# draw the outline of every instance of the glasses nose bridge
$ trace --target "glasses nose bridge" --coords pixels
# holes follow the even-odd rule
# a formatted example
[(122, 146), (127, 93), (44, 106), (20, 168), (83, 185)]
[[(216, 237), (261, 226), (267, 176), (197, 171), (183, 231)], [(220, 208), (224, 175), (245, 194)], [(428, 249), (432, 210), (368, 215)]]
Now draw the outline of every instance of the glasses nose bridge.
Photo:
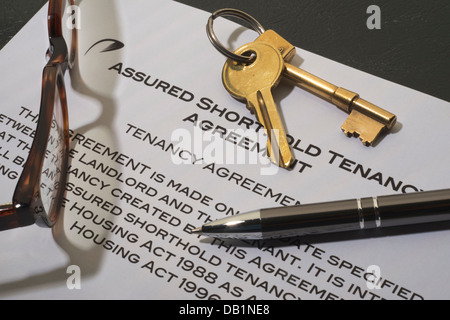
[(63, 9), (63, 0), (49, 0), (47, 19), (48, 32), (49, 42), (49, 48), (47, 51), (47, 57), (51, 57), (48, 62), (50, 64), (54, 64), (58, 63), (62, 64), (66, 64), (67, 60), (67, 46), (64, 40), (63, 35), (62, 29)]
[(63, 72), (67, 69), (68, 61), (68, 51), (66, 43), (63, 37), (61, 36), (57, 36), (59, 37), (51, 37), (49, 42), (50, 42), (49, 48), (46, 55), (50, 57), (48, 63), (49, 64), (61, 64)]

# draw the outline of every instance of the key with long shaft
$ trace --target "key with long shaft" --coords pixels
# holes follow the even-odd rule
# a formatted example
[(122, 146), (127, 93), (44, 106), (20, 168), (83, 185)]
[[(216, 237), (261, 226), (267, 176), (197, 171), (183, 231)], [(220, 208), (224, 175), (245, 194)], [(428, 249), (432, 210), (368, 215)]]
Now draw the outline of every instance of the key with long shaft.
[(358, 94), (332, 84), (288, 63), (295, 55), (295, 47), (288, 42), (272, 30), (267, 30), (257, 38), (254, 42), (269, 44), (278, 50), (282, 56), (285, 62), (283, 69), (283, 76), (295, 83), (299, 87), (308, 91), (335, 105), (349, 114), (348, 118), (341, 127), (342, 131), (349, 137), (354, 136), (360, 138), (364, 145), (372, 145), (378, 140), (382, 133), (393, 128), (397, 119), (395, 115), (365, 100), (360, 98)]
[(263, 125), (268, 138), (267, 145), (267, 153), (273, 162), (284, 168), (290, 168), (294, 163), (294, 157), (287, 140), (285, 130), (272, 95), (272, 89), (279, 84), (284, 68), (284, 61), (279, 51), (268, 44), (260, 42), (254, 42), (243, 46), (236, 51), (237, 54), (254, 54), (255, 60), (248, 64), (236, 62), (230, 59), (224, 65), (222, 76), (223, 83), (228, 92), (235, 98), (246, 103), (249, 110), (256, 115), (258, 121)]

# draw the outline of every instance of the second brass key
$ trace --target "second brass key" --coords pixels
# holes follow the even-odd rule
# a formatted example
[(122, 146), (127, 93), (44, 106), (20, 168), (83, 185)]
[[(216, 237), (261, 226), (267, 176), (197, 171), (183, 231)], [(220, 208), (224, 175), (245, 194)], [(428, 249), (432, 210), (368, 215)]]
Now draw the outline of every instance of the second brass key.
[(286, 63), (283, 75), (288, 79), (292, 81), (298, 86), (324, 99), (350, 114), (350, 115), (341, 127), (344, 132), (347, 136), (359, 136), (364, 145), (372, 145), (378, 138), (383, 131), (391, 129), (395, 124), (397, 119), (395, 115), (365, 100), (360, 98), (358, 94), (336, 86), (305, 71)]
[(299, 87), (308, 91), (335, 105), (350, 115), (344, 123), (341, 128), (346, 135), (358, 137), (362, 140), (363, 144), (368, 146), (373, 145), (383, 132), (392, 129), (395, 124), (397, 119), (395, 115), (365, 100), (360, 98), (358, 94), (332, 84), (299, 68), (294, 67), (288, 63), (295, 56), (296, 48), (279, 35), (274, 30), (267, 30), (255, 41), (269, 44), (280, 52), (285, 62), (283, 70), (283, 76), (292, 81)]

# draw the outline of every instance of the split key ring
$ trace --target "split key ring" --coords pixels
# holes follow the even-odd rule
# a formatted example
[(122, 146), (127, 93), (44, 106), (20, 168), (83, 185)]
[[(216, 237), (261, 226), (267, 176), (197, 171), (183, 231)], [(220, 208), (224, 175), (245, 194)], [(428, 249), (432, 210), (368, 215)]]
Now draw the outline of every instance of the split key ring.
[(207, 24), (206, 29), (207, 34), (208, 38), (214, 47), (221, 53), (227, 57), (237, 62), (244, 63), (249, 63), (253, 61), (254, 57), (245, 56), (240, 54), (236, 54), (224, 47), (215, 34), (213, 28), (213, 21), (217, 18), (221, 16), (230, 16), (238, 18), (244, 21), (249, 23), (255, 31), (261, 35), (265, 32), (264, 28), (258, 21), (248, 14), (242, 11), (236, 9), (226, 8), (214, 12), (210, 17)]

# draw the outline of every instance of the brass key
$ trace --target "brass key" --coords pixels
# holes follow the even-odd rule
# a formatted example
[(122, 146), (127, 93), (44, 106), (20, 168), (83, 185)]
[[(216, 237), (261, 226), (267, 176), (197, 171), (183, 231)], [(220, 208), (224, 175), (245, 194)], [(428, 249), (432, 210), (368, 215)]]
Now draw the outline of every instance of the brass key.
[(282, 56), (285, 62), (283, 70), (283, 76), (292, 81), (299, 87), (308, 91), (335, 105), (350, 114), (344, 123), (341, 128), (346, 135), (350, 137), (352, 136), (359, 137), (366, 146), (372, 145), (380, 136), (383, 132), (392, 128), (395, 124), (397, 119), (395, 115), (367, 101), (360, 98), (358, 94), (336, 86), (288, 63), (295, 55), (295, 47), (288, 42), (272, 30), (267, 30), (258, 37), (254, 42), (269, 44), (278, 50)]
[(242, 54), (252, 53), (257, 56), (250, 64), (240, 63), (228, 59), (224, 66), (222, 76), (223, 83), (228, 92), (235, 98), (239, 100), (247, 103), (247, 107), (251, 112), (255, 114), (259, 122), (263, 124), (268, 139), (267, 146), (267, 153), (273, 162), (284, 168), (290, 168), (294, 162), (294, 158), (287, 140), (285, 131), (272, 95), (272, 89), (279, 84), (284, 67), (284, 61), (279, 51), (268, 44), (260, 42), (253, 42), (238, 49), (235, 53)]

